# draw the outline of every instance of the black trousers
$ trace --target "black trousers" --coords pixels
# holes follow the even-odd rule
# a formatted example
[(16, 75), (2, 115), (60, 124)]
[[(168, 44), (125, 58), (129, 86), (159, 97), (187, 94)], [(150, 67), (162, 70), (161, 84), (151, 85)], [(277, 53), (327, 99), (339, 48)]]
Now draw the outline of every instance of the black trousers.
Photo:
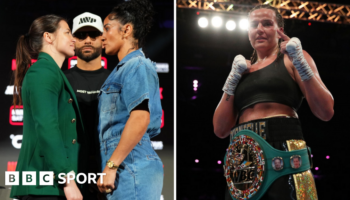
[[(245, 124), (258, 122), (265, 121), (266, 125), (264, 131), (266, 134), (266, 141), (273, 147), (279, 150), (288, 151), (286, 140), (296, 139), (297, 140), (304, 140), (300, 123), (299, 119), (291, 118), (281, 118), (277, 117), (275, 118), (271, 118), (255, 120), (242, 124), (237, 125), (241, 126)], [(293, 175), (285, 175), (275, 180), (268, 189), (260, 200), (297, 200), (296, 195), (295, 185)], [(225, 196), (225, 200), (232, 200), (227, 185), (226, 187)]]
[(22, 200), (67, 200), (66, 197), (60, 196), (49, 196), (33, 195), (25, 195), (27, 196), (23, 196), (19, 199)]

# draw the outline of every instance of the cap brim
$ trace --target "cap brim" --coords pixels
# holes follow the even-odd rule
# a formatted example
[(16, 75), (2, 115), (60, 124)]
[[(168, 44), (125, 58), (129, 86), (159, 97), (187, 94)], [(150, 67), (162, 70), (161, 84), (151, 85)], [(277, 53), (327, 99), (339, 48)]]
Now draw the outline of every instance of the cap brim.
[(85, 25), (79, 28), (73, 32), (71, 33), (73, 34), (78, 31), (82, 28), (87, 27), (91, 27), (101, 32), (102, 33), (104, 32), (100, 30), (94, 26), (90, 25)]

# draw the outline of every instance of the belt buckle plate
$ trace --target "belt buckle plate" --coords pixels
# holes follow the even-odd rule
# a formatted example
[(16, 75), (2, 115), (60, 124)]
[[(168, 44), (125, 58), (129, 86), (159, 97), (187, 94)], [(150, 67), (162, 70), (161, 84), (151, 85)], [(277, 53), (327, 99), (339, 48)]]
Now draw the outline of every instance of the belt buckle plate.
[(261, 186), (264, 179), (265, 165), (265, 160), (263, 152), (258, 142), (251, 137), (246, 135), (240, 135), (233, 138), (231, 144), (229, 145), (225, 159), (225, 163), (224, 170), (225, 176), (231, 196), (236, 199), (250, 199), (257, 193)]

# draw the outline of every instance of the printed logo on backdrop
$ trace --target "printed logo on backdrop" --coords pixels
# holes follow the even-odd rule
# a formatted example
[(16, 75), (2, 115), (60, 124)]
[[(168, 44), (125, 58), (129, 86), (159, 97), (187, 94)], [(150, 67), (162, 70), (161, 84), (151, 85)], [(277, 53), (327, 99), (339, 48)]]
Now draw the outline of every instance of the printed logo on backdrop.
[(96, 22), (96, 19), (89, 17), (82, 17), (84, 18), (80, 18), (79, 24), (84, 23), (92, 23)]
[(16, 108), (13, 107), (15, 106), (11, 106), (10, 108), (9, 117), (9, 122), (11, 125), (18, 126), (22, 126), (23, 124), (23, 106), (16, 106)]
[[(16, 106), (15, 110), (13, 105), (12, 107), (11, 105), (9, 115), (9, 123), (14, 126), (23, 126), (23, 106)], [(12, 134), (10, 136), (11, 142), (13, 147), (17, 149), (21, 149), (23, 134), (16, 135)], [(158, 73), (169, 73), (169, 63), (156, 63), (156, 68)], [(162, 150), (164, 146), (162, 141), (152, 141), (152, 146), (154, 150)], [(77, 64), (77, 56), (74, 56), (68, 59), (68, 69), (70, 69)], [(5, 91), (5, 95), (13, 95), (14, 85), (8, 85)], [(90, 17), (80, 18), (80, 23), (95, 22), (97, 20)], [(103, 68), (107, 69), (107, 60), (105, 57), (101, 57), (101, 64)], [(12, 63), (11, 67), (12, 71), (16, 70), (17, 66), (16, 59), (12, 59)], [(161, 125), (160, 129), (164, 127), (164, 110), (162, 110)], [(100, 92), (98, 91), (76, 91), (82, 93), (90, 93), (92, 94)], [(163, 89), (164, 88), (160, 87), (160, 99), (163, 100)], [(31, 62), (34, 64), (37, 60), (32, 58)], [(11, 169), (7, 171), (12, 171)]]
[(19, 149), (21, 149), (23, 135), (21, 134), (17, 135), (11, 134), (10, 137), (11, 141), (12, 139), (12, 144), (14, 148)]

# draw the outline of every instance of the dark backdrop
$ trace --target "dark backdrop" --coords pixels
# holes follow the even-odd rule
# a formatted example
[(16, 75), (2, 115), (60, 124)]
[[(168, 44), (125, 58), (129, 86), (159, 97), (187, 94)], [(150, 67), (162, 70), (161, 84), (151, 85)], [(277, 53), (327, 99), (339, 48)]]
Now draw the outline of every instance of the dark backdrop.
[[(229, 143), (229, 138), (220, 139), (214, 135), (212, 121), (213, 114), (223, 94), (222, 88), (231, 69), (231, 65), (235, 55), (240, 54), (249, 59), (253, 51), (246, 32), (239, 29), (238, 24), (234, 31), (227, 31), (224, 25), (220, 28), (215, 30), (210, 26), (210, 19), (214, 14), (222, 16), (225, 20), (231, 18), (237, 22), (242, 16), (200, 11), (189, 9), (177, 9), (177, 160), (177, 199), (181, 200), (194, 199), (209, 200), (224, 199), (225, 181), (222, 164), (218, 164), (218, 160), (222, 161)], [(318, 167), (319, 171), (313, 170), (315, 177), (319, 199), (349, 199), (347, 189), (349, 184), (345, 177), (347, 173), (349, 132), (347, 128), (350, 121), (349, 113), (350, 109), (349, 101), (350, 73), (349, 61), (350, 45), (350, 25), (342, 25), (326, 23), (313, 22), (308, 26), (309, 21), (285, 20), (285, 30), (288, 36), (297, 37), (301, 40), (303, 48), (312, 56), (318, 68), (321, 78), (335, 98), (334, 117), (328, 122), (321, 121), (312, 114), (306, 101), (304, 100), (298, 112), (307, 145), (312, 148), (314, 167)], [(209, 26), (203, 29), (198, 26), (197, 19), (206, 15), (209, 19)], [(198, 80), (198, 92), (193, 91), (193, 80)], [(325, 159), (328, 154), (331, 159)], [(196, 158), (199, 162), (195, 163)]]

